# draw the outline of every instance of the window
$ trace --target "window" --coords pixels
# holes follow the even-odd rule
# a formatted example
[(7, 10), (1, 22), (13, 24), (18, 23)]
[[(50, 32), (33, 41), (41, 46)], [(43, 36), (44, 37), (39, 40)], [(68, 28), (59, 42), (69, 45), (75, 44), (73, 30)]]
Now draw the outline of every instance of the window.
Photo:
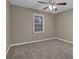
[(33, 33), (40, 33), (44, 32), (44, 15), (34, 14), (33, 17)]

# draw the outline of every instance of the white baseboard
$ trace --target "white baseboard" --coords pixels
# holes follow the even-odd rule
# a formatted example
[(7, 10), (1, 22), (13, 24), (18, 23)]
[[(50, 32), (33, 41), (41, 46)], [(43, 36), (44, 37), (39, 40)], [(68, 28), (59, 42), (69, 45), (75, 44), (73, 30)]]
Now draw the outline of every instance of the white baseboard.
[(10, 44), (7, 49), (6, 53), (7, 55), (11, 47)]
[(67, 43), (72, 44), (74, 43), (72, 42), (71, 41), (60, 38), (56, 37), (56, 39)]
[(33, 43), (44, 41), (51, 40), (55, 39), (61, 41), (71, 44), (73, 44), (73, 42), (66, 40), (65, 40), (61, 38), (53, 37), (54, 38), (44, 39), (38, 40), (36, 41), (26, 42), (13, 44), (9, 45), (8, 49), (7, 50), (6, 55), (8, 53), (11, 47), (20, 45)]

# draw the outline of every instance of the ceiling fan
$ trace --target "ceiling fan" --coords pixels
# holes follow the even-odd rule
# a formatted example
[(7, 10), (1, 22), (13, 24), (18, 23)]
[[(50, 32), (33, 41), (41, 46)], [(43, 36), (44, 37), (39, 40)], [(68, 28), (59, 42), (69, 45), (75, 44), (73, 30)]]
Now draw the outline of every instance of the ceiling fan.
[(45, 10), (48, 8), (51, 10), (54, 9), (55, 11), (58, 10), (56, 6), (57, 5), (66, 5), (67, 3), (66, 2), (60, 3), (56, 3), (55, 0), (53, 0), (53, 3), (52, 0), (51, 0), (48, 2), (38, 1), (38, 3), (47, 4), (49, 5), (42, 9)]

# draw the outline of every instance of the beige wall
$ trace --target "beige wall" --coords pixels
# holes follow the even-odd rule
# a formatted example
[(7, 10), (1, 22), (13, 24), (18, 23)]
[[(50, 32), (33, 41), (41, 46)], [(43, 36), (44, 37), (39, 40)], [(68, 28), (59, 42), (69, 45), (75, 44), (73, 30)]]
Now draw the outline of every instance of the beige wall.
[(10, 35), (10, 10), (9, 6), (10, 8), (8, 1), (6, 0), (6, 49), (7, 49), (9, 45)]
[[(11, 39), (10, 42), (11, 44), (16, 43), (20, 43), (24, 42), (37, 40), (42, 39), (53, 37), (56, 37), (54, 36), (61, 38), (71, 41), (73, 40), (73, 10), (71, 9), (69, 10), (56, 15), (50, 14), (51, 13), (46, 13), (41, 11), (37, 11), (32, 9), (29, 9), (21, 7), (11, 5), (10, 10), (11, 8), (11, 13), (10, 11), (11, 17), (11, 25), (10, 23), (11, 27), (11, 33), (10, 31), (11, 35)], [(40, 14), (45, 15), (45, 23), (44, 26), (45, 24), (45, 29), (44, 33), (40, 33), (34, 34), (32, 31), (32, 27), (33, 13), (37, 13)]]
[[(10, 23), (11, 27), (11, 44), (16, 43), (20, 43), (24, 42), (29, 41), (39, 40), (40, 39), (53, 37), (55, 33), (55, 23), (54, 25), (55, 21), (54, 16), (55, 15), (47, 13), (39, 11), (28, 9), (20, 7), (15, 6), (11, 6), (11, 25)], [(36, 34), (32, 33), (32, 27), (33, 13), (36, 13), (40, 14), (45, 15), (45, 23), (44, 26), (45, 24), (45, 29), (44, 33), (42, 33)]]
[(65, 40), (73, 41), (73, 9), (71, 9), (69, 10), (64, 12), (57, 15), (56, 16), (56, 36), (62, 38), (67, 39)]

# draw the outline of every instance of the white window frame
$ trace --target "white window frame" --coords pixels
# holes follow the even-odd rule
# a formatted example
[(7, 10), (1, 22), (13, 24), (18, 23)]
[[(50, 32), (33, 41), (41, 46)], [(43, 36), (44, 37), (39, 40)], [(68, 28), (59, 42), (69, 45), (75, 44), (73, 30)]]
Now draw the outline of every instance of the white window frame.
[[(34, 13), (33, 16), (33, 33), (43, 33), (44, 31), (44, 15)], [(35, 25), (34, 20), (35, 15), (36, 16), (42, 16), (43, 18), (43, 25), (42, 23), (43, 27), (43, 31), (39, 31), (35, 32), (35, 27), (34, 23)]]

